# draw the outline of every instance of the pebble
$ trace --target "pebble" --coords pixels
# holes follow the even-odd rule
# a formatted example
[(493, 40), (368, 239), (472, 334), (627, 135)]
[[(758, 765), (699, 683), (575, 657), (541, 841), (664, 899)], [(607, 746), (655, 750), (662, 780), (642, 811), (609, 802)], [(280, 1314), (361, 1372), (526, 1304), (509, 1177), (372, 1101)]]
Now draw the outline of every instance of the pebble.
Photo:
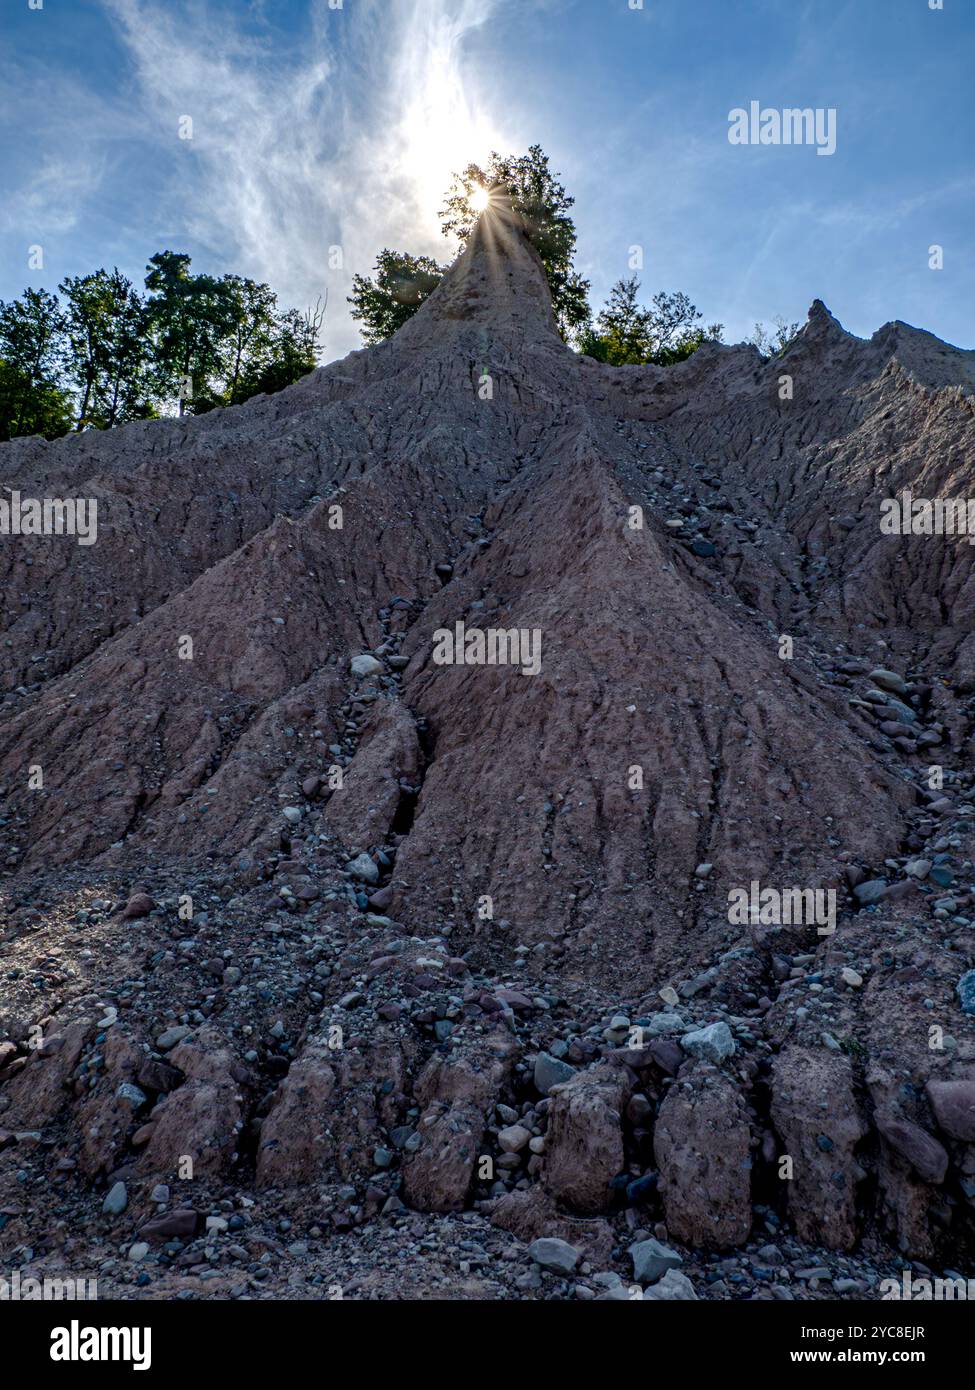
[(126, 1186), (124, 1182), (119, 1181), (114, 1184), (103, 1201), (102, 1212), (108, 1215), (120, 1215), (125, 1211), (128, 1204), (128, 1195)]
[(378, 867), (369, 854), (362, 852), (346, 866), (353, 877), (370, 884), (377, 884), (380, 876)]
[(384, 668), (382, 662), (367, 653), (358, 655), (352, 659), (350, 666), (351, 672), (354, 676), (362, 678), (381, 674)]
[(633, 1264), (634, 1276), (638, 1282), (644, 1285), (656, 1282), (669, 1270), (678, 1268), (683, 1262), (682, 1257), (655, 1239), (651, 1238), (636, 1243), (628, 1248)]
[(574, 1272), (581, 1258), (581, 1252), (570, 1244), (558, 1238), (543, 1237), (535, 1240), (528, 1247), (529, 1256), (542, 1268), (558, 1274), (569, 1275)]
[(534, 1083), (538, 1091), (543, 1095), (548, 1095), (552, 1087), (570, 1080), (576, 1073), (574, 1067), (542, 1051), (536, 1058), (534, 1066)]
[(961, 976), (957, 985), (957, 992), (961, 1008), (964, 1013), (975, 1016), (975, 970), (970, 970)]

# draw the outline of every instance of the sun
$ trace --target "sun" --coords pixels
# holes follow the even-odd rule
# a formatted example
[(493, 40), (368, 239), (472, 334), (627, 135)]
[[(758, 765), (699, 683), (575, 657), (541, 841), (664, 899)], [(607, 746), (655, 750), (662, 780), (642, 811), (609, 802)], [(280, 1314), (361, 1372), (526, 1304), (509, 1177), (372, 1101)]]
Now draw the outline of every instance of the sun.
[(479, 187), (470, 195), (470, 204), (474, 212), (480, 214), (490, 205), (491, 197), (489, 190), (483, 187)]

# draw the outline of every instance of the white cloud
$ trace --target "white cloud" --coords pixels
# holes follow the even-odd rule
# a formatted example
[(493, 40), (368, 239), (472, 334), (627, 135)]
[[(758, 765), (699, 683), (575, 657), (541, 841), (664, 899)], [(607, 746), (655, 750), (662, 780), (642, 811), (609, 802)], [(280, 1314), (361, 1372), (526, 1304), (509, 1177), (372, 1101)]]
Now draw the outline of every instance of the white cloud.
[[(345, 301), (354, 270), (369, 271), (377, 251), (386, 245), (445, 257), (452, 250), (440, 235), (437, 213), (452, 170), (507, 142), (493, 124), (464, 60), (464, 42), (497, 13), (504, 0), (423, 0), (419, 5), (390, 5), (388, 0), (357, 0), (338, 11), (317, 0), (307, 40), (291, 59), (252, 28), (248, 34), (212, 9), (174, 7), (172, 0), (103, 0), (131, 56), (136, 76), (135, 100), (153, 127), (161, 156), (178, 168), (168, 195), (170, 223), (209, 247), (231, 268), (270, 282), (284, 302), (304, 307), (330, 288), (325, 348), (329, 358), (359, 344)], [(334, 244), (343, 248), (345, 274), (328, 271), (328, 250)], [(193, 117), (193, 140), (179, 141), (179, 119)]]

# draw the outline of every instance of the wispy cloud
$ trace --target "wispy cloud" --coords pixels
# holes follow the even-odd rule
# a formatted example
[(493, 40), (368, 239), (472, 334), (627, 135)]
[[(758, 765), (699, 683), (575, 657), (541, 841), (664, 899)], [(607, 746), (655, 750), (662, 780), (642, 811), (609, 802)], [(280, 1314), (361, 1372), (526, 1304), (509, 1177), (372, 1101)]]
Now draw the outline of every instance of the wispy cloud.
[[(370, 269), (376, 251), (386, 245), (445, 255), (436, 214), (451, 171), (503, 141), (465, 68), (464, 42), (497, 11), (502, 0), (423, 0), (423, 5), (390, 7), (381, 0), (362, 0), (339, 11), (318, 3), (301, 53), (284, 57), (259, 27), (234, 28), (225, 11), (173, 4), (172, 0), (104, 0), (130, 55), (136, 76), (135, 99), (153, 128), (159, 157), (171, 171), (170, 222), (244, 272), (270, 281), (285, 301), (303, 306), (330, 289), (326, 348), (331, 356), (359, 343), (344, 302), (353, 271)], [(342, 247), (345, 274), (329, 269), (329, 249)], [(180, 119), (192, 117), (192, 139), (179, 140)]]

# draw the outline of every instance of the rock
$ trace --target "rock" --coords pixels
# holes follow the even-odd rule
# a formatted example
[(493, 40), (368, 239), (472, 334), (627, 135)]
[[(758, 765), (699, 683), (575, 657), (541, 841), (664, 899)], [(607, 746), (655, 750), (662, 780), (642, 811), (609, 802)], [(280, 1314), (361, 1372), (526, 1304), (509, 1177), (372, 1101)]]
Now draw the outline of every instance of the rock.
[(349, 1180), (373, 1170), (376, 1151), (386, 1146), (380, 1142), (382, 1130), (395, 1129), (397, 1112), (394, 1096), (407, 1085), (405, 1052), (399, 1043), (377, 1040), (361, 1050), (347, 1045), (340, 1049), (330, 1049), (328, 1036), (309, 1038), (279, 1085), (261, 1129), (257, 1155), (257, 1183), (260, 1188), (274, 1187), (288, 1190), (342, 1178)]
[(368, 853), (362, 852), (346, 866), (353, 877), (369, 884), (374, 884), (378, 883), (380, 875), (379, 867)]
[(147, 1240), (162, 1240), (177, 1239), (186, 1241), (194, 1238), (199, 1222), (199, 1214), (193, 1209), (178, 1209), (171, 1212), (162, 1213), (151, 1218), (140, 1227), (139, 1234)]
[[(13, 1130), (29, 1130), (43, 1127), (57, 1117), (69, 1099), (67, 1088), (80, 1059), (84, 1045), (92, 1033), (92, 1024), (83, 1020), (68, 1025), (63, 1032), (49, 1037), (45, 1049), (35, 1049), (4, 1083), (0, 1095), (6, 1104), (3, 1114), (4, 1127)], [(60, 1039), (60, 1046), (53, 1046)]]
[(697, 1295), (689, 1278), (674, 1268), (670, 1268), (664, 1274), (661, 1279), (650, 1287), (646, 1288), (643, 1294), (643, 1301), (697, 1301)]
[(511, 1153), (517, 1153), (526, 1147), (532, 1137), (531, 1132), (522, 1126), (516, 1124), (505, 1128), (500, 1131), (498, 1137), (499, 1145), (504, 1152)]
[(654, 1131), (654, 1152), (667, 1227), (670, 1234), (687, 1245), (727, 1247), (741, 1244), (748, 1238), (752, 1217), (751, 1195), (750, 1124), (746, 1106), (737, 1087), (727, 1076), (711, 1067), (698, 1064), (688, 1077), (685, 1072), (667, 1093), (661, 1106)]
[(111, 1187), (102, 1204), (102, 1212), (108, 1215), (120, 1215), (125, 1211), (128, 1204), (128, 1196), (126, 1184), (119, 1180)]
[(852, 988), (860, 988), (863, 983), (863, 978), (858, 972), (849, 967), (844, 967), (841, 972), (841, 978), (843, 982)]
[(286, 806), (282, 808), (282, 816), (291, 824), (297, 824), (301, 819), (303, 814), (301, 808), (292, 806)]
[(135, 1242), (129, 1248), (127, 1255), (127, 1259), (133, 1263), (138, 1263), (145, 1259), (149, 1252), (150, 1248), (148, 1242)]
[(682, 1257), (674, 1251), (653, 1238), (649, 1238), (631, 1245), (628, 1250), (633, 1262), (634, 1278), (642, 1285), (654, 1284), (669, 1270), (676, 1269), (683, 1263)]
[(619, 1067), (604, 1065), (577, 1074), (551, 1092), (542, 1181), (547, 1191), (566, 1207), (581, 1213), (594, 1214), (607, 1210), (611, 1200), (610, 1184), (623, 1167), (624, 1156), (621, 1114), (629, 1094), (629, 1083)]
[(430, 1059), (414, 1086), (415, 1099), (423, 1107), (417, 1127), (417, 1146), (403, 1161), (403, 1195), (409, 1204), (423, 1211), (453, 1211), (463, 1209), (474, 1178), (476, 1161), (485, 1130), (487, 1114), (496, 1103), (512, 1067), (516, 1047), (509, 1034), (493, 1034), (476, 1062), (463, 1055), (448, 1060), (438, 1054)]
[(853, 889), (853, 894), (859, 904), (864, 906), (876, 903), (882, 900), (885, 895), (888, 885), (886, 879), (872, 879), (856, 885)]
[(975, 1015), (975, 970), (970, 970), (961, 976), (957, 985), (957, 992), (961, 1009), (965, 1014)]
[(145, 893), (135, 893), (128, 900), (122, 914), (123, 918), (127, 920), (136, 920), (149, 915), (155, 906), (154, 900)]
[(667, 1075), (676, 1075), (685, 1059), (684, 1054), (679, 1044), (673, 1041), (658, 1039), (651, 1043), (649, 1049), (650, 1055), (655, 1064)]
[(720, 1021), (699, 1030), (688, 1032), (681, 1037), (681, 1046), (688, 1055), (707, 1061), (718, 1063), (736, 1052), (736, 1044), (727, 1023)]
[(366, 678), (373, 676), (380, 675), (384, 669), (383, 663), (369, 654), (360, 654), (353, 658), (350, 664), (351, 673), (358, 678)]
[(192, 1158), (194, 1177), (219, 1174), (229, 1164), (236, 1151), (243, 1120), (241, 1080), (245, 1072), (217, 1031), (202, 1030), (193, 1042), (184, 1039), (172, 1054), (173, 1063), (186, 1075), (184, 1082), (165, 1097), (152, 1113), (154, 1124), (153, 1132), (139, 1160), (139, 1171), (146, 1174), (173, 1173), (183, 1156)]
[(975, 1143), (975, 1078), (954, 1081), (928, 1081), (926, 1092), (939, 1128), (952, 1138), (965, 1143)]
[(167, 1052), (192, 1034), (192, 1029), (184, 1025), (176, 1025), (167, 1029), (156, 1037), (155, 1044), (157, 1049), (162, 1052)]
[(850, 1060), (843, 1054), (825, 1050), (818, 1052), (796, 1044), (786, 1044), (773, 1063), (771, 1119), (780, 1138), (782, 1154), (791, 1158), (792, 1178), (785, 1182), (789, 1212), (802, 1242), (839, 1250), (851, 1249), (857, 1240), (856, 1187), (865, 1175), (854, 1157), (855, 1148), (868, 1131), (856, 1102)]
[(535, 1087), (544, 1096), (548, 1095), (552, 1087), (569, 1081), (576, 1073), (575, 1068), (563, 1061), (552, 1056), (546, 1052), (542, 1052), (536, 1057), (533, 1074)]
[(549, 1237), (543, 1237), (532, 1242), (528, 1249), (529, 1256), (541, 1267), (552, 1272), (568, 1276), (574, 1272), (581, 1258), (581, 1252), (563, 1240)]
[(147, 1098), (144, 1092), (137, 1086), (130, 1082), (122, 1082), (115, 1091), (116, 1098), (125, 1101), (133, 1110), (137, 1110), (147, 1103)]
[(139, 1085), (148, 1090), (166, 1094), (177, 1087), (184, 1078), (182, 1072), (159, 1059), (146, 1057), (141, 1063), (136, 1078)]
[(869, 673), (868, 679), (883, 690), (888, 691), (899, 696), (906, 696), (908, 692), (908, 686), (904, 679), (897, 674), (884, 668), (878, 668)]
[(939, 1185), (944, 1181), (948, 1165), (948, 1154), (940, 1143), (917, 1125), (901, 1117), (875, 1115), (874, 1125), (888, 1144), (908, 1162), (922, 1180), (930, 1184)]

